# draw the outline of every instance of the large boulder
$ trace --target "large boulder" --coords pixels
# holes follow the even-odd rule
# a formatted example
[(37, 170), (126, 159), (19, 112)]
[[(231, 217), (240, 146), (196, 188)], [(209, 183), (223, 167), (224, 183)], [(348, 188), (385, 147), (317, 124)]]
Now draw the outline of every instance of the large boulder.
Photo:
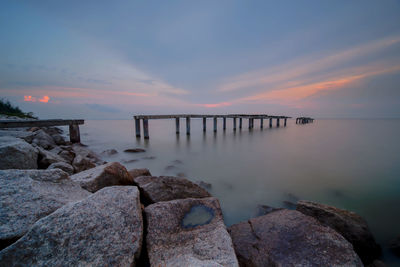
[(338, 233), (331, 228), (323, 226), (316, 220), (297, 211), (283, 209), (269, 213), (266, 215), (254, 218), (248, 221), (232, 225), (229, 229), (238, 259), (241, 266), (363, 266), (361, 261), (353, 249), (352, 245)]
[(95, 192), (103, 188), (108, 186), (119, 185), (133, 185), (133, 179), (124, 166), (117, 162), (113, 162), (102, 165), (96, 167), (73, 175), (71, 177), (72, 180), (80, 184), (82, 188), (83, 188), (91, 192)]
[(296, 209), (306, 215), (313, 217), (326, 226), (330, 227), (338, 232), (352, 244), (355, 250), (365, 265), (370, 263), (381, 256), (381, 247), (376, 243), (374, 238), (368, 227), (367, 222), (362, 217), (355, 213), (330, 206), (308, 201), (299, 201)]
[(38, 150), (28, 143), (21, 139), (14, 137), (6, 136), (2, 136), (0, 139), (0, 169), (37, 169), (38, 167), (37, 161), (38, 157)]
[(5, 247), (26, 233), (33, 224), (42, 217), (46, 216), (67, 203), (80, 200), (90, 195), (88, 191), (84, 190), (77, 184), (72, 181), (64, 171), (57, 169), (52, 170), (10, 170), (0, 171), (0, 237), (1, 247)]
[(35, 132), (35, 135), (32, 141), (32, 144), (35, 144), (45, 149), (51, 149), (55, 147), (56, 145), (52, 137), (43, 130), (42, 129)]
[(78, 155), (73, 159), (72, 164), (72, 165), (74, 168), (75, 173), (77, 173), (94, 168), (95, 166), (96, 168), (96, 164), (88, 158), (80, 155)]
[(151, 176), (151, 175), (150, 171), (146, 168), (141, 168), (143, 169), (133, 169), (129, 171), (129, 172), (134, 179), (141, 176)]
[(160, 202), (150, 205), (145, 208), (145, 212), (147, 221), (147, 238), (146, 236), (148, 254), (151, 266), (238, 266), (231, 239), (224, 224), (223, 219), (218, 200), (215, 198), (205, 198), (201, 199), (183, 199), (164, 202)]
[(73, 159), (72, 164), (74, 168), (76, 173), (90, 169), (98, 165), (104, 164), (105, 162), (100, 159), (99, 156), (85, 146), (81, 144), (73, 144), (72, 148), (72, 152), (75, 154), (75, 158)]
[(144, 204), (149, 204), (158, 202), (163, 201), (167, 201), (176, 199), (195, 198), (205, 198), (211, 196), (207, 191), (198, 185), (184, 178), (179, 177), (163, 176), (158, 177), (154, 176), (141, 176), (134, 179), (135, 184), (138, 186), (142, 194)]
[(120, 187), (116, 186), (103, 189), (81, 201), (65, 205), (50, 215), (36, 222), (26, 235), (10, 246), (0, 252), (0, 266), (134, 266), (141, 250), (143, 234), (143, 226), (141, 210), (139, 200), (139, 193), (136, 187), (132, 186)]
[(74, 167), (69, 164), (65, 162), (57, 162), (55, 163), (51, 163), (53, 164), (49, 165), (47, 169), (60, 169), (64, 171), (70, 175), (73, 175), (74, 171)]

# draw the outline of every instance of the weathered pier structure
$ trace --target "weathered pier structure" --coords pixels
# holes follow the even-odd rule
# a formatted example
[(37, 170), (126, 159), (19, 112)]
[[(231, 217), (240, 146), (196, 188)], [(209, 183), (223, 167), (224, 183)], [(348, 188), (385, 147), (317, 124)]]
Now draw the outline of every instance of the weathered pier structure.
[(140, 120), (142, 120), (143, 130), (143, 134), (145, 139), (149, 139), (149, 120), (154, 119), (175, 119), (176, 130), (176, 134), (180, 134), (180, 119), (186, 119), (186, 134), (190, 136), (190, 125), (191, 119), (203, 119), (203, 132), (206, 132), (207, 125), (206, 123), (207, 119), (213, 119), (213, 131), (217, 133), (218, 119), (222, 119), (222, 127), (225, 132), (226, 126), (227, 119), (233, 119), (233, 131), (237, 131), (237, 128), (242, 129), (243, 125), (243, 119), (248, 119), (248, 128), (253, 130), (254, 126), (254, 120), (260, 120), (260, 129), (264, 128), (264, 120), (269, 121), (269, 128), (273, 127), (273, 120), (276, 120), (276, 127), (280, 127), (281, 120), (283, 122), (283, 126), (287, 126), (287, 119), (292, 118), (287, 116), (274, 116), (263, 114), (238, 114), (216, 115), (180, 114), (175, 115), (138, 115), (134, 116), (135, 123), (136, 137), (141, 137), (141, 126)]
[(73, 143), (80, 143), (80, 134), (79, 125), (84, 124), (84, 120), (78, 119), (80, 120), (71, 120), (55, 119), (53, 120), (0, 120), (0, 128), (10, 128), (33, 127), (40, 127), (63, 126), (69, 126), (69, 131), (70, 141)]
[(297, 118), (296, 119), (296, 124), (304, 124), (313, 123), (314, 119), (309, 117), (299, 117)]

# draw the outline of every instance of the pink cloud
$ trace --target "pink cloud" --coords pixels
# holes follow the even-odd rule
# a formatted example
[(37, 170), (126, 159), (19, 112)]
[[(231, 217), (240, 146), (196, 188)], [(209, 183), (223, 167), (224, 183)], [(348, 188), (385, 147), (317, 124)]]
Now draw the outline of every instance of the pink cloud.
[(199, 106), (209, 108), (215, 108), (227, 106), (231, 106), (233, 104), (229, 102), (219, 102), (221, 103), (207, 104), (197, 104), (197, 106)]
[(29, 102), (36, 102), (36, 98), (29, 95), (27, 96), (26, 94), (24, 97), (24, 101)]
[(50, 97), (46, 95), (44, 96), (42, 97), (44, 98), (39, 99), (40, 102), (47, 103), (49, 102), (50, 98)]

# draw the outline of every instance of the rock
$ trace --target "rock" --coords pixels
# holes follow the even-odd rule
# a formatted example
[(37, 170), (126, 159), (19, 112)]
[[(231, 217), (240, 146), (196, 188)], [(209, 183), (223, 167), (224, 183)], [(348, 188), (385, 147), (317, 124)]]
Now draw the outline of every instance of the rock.
[(60, 128), (56, 127), (43, 127), (42, 130), (46, 132), (48, 135), (52, 136), (58, 134), (62, 134), (63, 132)]
[(70, 175), (72, 175), (74, 174), (74, 170), (73, 166), (65, 162), (55, 162), (57, 163), (53, 163), (46, 169), (60, 169), (64, 171)]
[[(186, 173), (180, 172), (176, 174), (177, 177), (181, 177), (184, 178), (188, 175), (184, 174)], [(200, 185), (200, 184), (196, 182), (196, 184)]]
[(55, 135), (51, 135), (51, 136), (56, 144), (59, 145), (65, 145), (66, 143), (66, 139), (65, 141), (64, 137), (59, 134), (53, 134)]
[(158, 177), (152, 176), (142, 176), (134, 179), (135, 184), (137, 184), (141, 192), (143, 199), (144, 204), (149, 204), (158, 202), (162, 201), (166, 201), (178, 199), (193, 198), (205, 198), (211, 196), (207, 191), (196, 184), (184, 178), (167, 176), (162, 176)]
[(89, 159), (89, 158), (81, 156), (82, 155), (77, 155), (72, 162), (72, 166), (73, 166), (76, 173), (77, 173), (94, 168), (95, 166), (96, 168), (96, 164)]
[(67, 162), (62, 157), (50, 151), (44, 149), (40, 147), (37, 147), (38, 151), (39, 151), (38, 160), (38, 166), (40, 169), (44, 169), (48, 168), (51, 164), (61, 162)]
[(131, 153), (137, 153), (144, 152), (147, 150), (140, 148), (135, 148), (133, 149), (128, 149), (124, 150), (124, 152)]
[(119, 185), (133, 185), (133, 179), (124, 166), (117, 162), (113, 162), (102, 165), (96, 167), (73, 175), (71, 177), (72, 180), (80, 184), (82, 188), (83, 188), (91, 192), (95, 192), (103, 188), (108, 186)]
[(24, 140), (29, 143), (31, 143), (35, 135), (34, 133), (28, 131), (16, 130), (0, 130), (0, 136), (9, 136), (19, 138)]
[(156, 203), (145, 208), (145, 212), (148, 225), (147, 228), (147, 248), (151, 266), (238, 266), (238, 264), (233, 248), (231, 239), (224, 224), (223, 219), (218, 200), (215, 198), (204, 198), (202, 199), (183, 199)]
[(51, 149), (55, 147), (56, 145), (52, 137), (43, 130), (42, 129), (35, 132), (35, 135), (33, 139), (32, 144), (35, 144), (45, 149)]
[(132, 159), (128, 160), (124, 160), (121, 162), (126, 163), (131, 163), (136, 162), (139, 160), (137, 159)]
[(91, 161), (96, 164), (104, 164), (104, 161), (101, 160), (99, 156), (89, 149), (84, 145), (76, 143), (72, 145), (72, 149), (75, 154), (78, 155), (83, 156), (81, 157), (87, 158)]
[(169, 165), (165, 167), (166, 172), (167, 171), (176, 169), (177, 167), (173, 165)]
[(353, 249), (351, 244), (339, 234), (330, 228), (322, 225), (316, 220), (297, 211), (282, 209), (244, 222), (233, 225), (228, 229), (230, 233), (239, 262), (241, 266), (363, 266), (361, 261)]
[(145, 168), (141, 169), (133, 169), (129, 171), (130, 175), (134, 178), (142, 176), (151, 176), (151, 174), (149, 170)]
[(355, 250), (365, 265), (370, 263), (381, 256), (381, 247), (376, 243), (374, 238), (368, 227), (367, 222), (360, 216), (353, 212), (351, 212), (334, 207), (317, 203), (306, 201), (299, 201), (296, 209), (306, 215), (313, 217), (326, 226), (330, 227), (338, 232), (352, 244)]
[(25, 234), (34, 223), (41, 218), (51, 213), (62, 206), (72, 201), (80, 200), (90, 195), (90, 193), (83, 189), (77, 184), (72, 181), (64, 171), (57, 169), (52, 170), (12, 170), (0, 171), (0, 232), (1, 248), (8, 245), (13, 241)]
[(213, 184), (209, 183), (202, 181), (198, 181), (197, 184), (203, 188), (207, 190), (211, 190), (212, 189), (212, 185)]
[(255, 216), (253, 217), (257, 217), (265, 215), (275, 211), (282, 210), (282, 208), (277, 208), (271, 207), (267, 205), (257, 205), (257, 210), (256, 208)]
[(398, 236), (397, 239), (394, 240), (390, 243), (389, 248), (397, 257), (400, 257), (400, 236)]
[(38, 127), (32, 127), (29, 129), (27, 130), (31, 132), (35, 132), (41, 129)]
[(146, 157), (141, 158), (147, 160), (153, 160), (157, 158), (154, 156), (148, 156)]
[[(67, 150), (63, 150), (57, 154), (61, 157), (67, 162), (71, 164), (72, 164), (73, 161), (75, 157), (75, 153), (72, 151)], [(78, 165), (79, 167), (79, 164)]]
[(108, 156), (114, 155), (118, 153), (118, 151), (114, 149), (109, 149), (104, 151), (100, 154)]
[(7, 136), (2, 136), (4, 137), (0, 137), (0, 169), (37, 169), (38, 167), (37, 163), (38, 155), (38, 150), (28, 143), (21, 139)]
[(66, 205), (48, 216), (36, 222), (26, 235), (10, 246), (0, 252), (0, 266), (135, 266), (136, 262), (141, 250), (143, 235), (143, 225), (139, 199), (139, 193), (136, 187), (130, 186), (120, 187), (116, 186), (102, 189), (84, 200)]

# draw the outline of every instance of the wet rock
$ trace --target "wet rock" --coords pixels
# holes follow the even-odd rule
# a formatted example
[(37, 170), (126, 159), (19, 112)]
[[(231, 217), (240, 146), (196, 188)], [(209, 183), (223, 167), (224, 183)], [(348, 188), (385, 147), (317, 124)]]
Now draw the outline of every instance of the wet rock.
[(129, 171), (129, 174), (135, 179), (136, 177), (145, 176), (151, 176), (151, 174), (149, 170), (145, 168), (141, 168), (143, 169), (133, 169)]
[(167, 171), (176, 169), (177, 167), (173, 165), (168, 165), (170, 166), (166, 166), (165, 169), (166, 171), (167, 169)]
[(271, 207), (267, 205), (257, 205), (257, 206), (254, 218), (255, 217), (257, 217), (265, 215), (275, 211), (282, 210), (282, 208), (277, 208)]
[(31, 132), (35, 132), (41, 129), (38, 127), (32, 127), (27, 130)]
[(55, 162), (57, 163), (53, 163), (46, 169), (60, 169), (64, 171), (70, 175), (72, 175), (74, 174), (74, 170), (73, 166), (65, 162)]
[(60, 128), (56, 127), (44, 127), (41, 129), (47, 133), (47, 134), (51, 136), (59, 134), (62, 134), (63, 132)]
[(56, 154), (51, 152), (40, 147), (37, 147), (38, 151), (39, 151), (38, 160), (38, 168), (43, 169), (44, 169), (48, 168), (51, 164), (61, 162), (66, 162), (62, 157)]
[(103, 151), (101, 154), (103, 155), (110, 156), (114, 155), (118, 153), (118, 151), (114, 149), (110, 149)]
[(35, 132), (35, 135), (32, 141), (32, 144), (36, 144), (36, 145), (48, 150), (54, 148), (56, 145), (52, 137), (43, 130), (42, 129)]
[(168, 176), (162, 176), (158, 177), (154, 176), (141, 176), (134, 179), (141, 192), (143, 198), (144, 204), (149, 204), (158, 202), (163, 201), (167, 201), (176, 199), (195, 198), (205, 198), (211, 196), (207, 191), (196, 184), (184, 178)]
[(144, 152), (147, 150), (140, 148), (134, 148), (132, 149), (128, 149), (124, 150), (124, 152), (131, 153), (139, 153)]
[(326, 226), (328, 226), (337, 231), (353, 245), (354, 249), (360, 257), (364, 264), (368, 264), (381, 256), (381, 247), (376, 243), (374, 238), (368, 227), (367, 222), (362, 217), (355, 213), (330, 206), (308, 201), (299, 201), (296, 209), (306, 215), (313, 217)]
[(398, 236), (397, 239), (394, 240), (390, 243), (389, 248), (397, 257), (400, 257), (400, 236)]
[(154, 156), (148, 156), (146, 157), (141, 158), (147, 160), (153, 160), (157, 158)]
[[(186, 176), (186, 174), (182, 172), (180, 172), (175, 175), (178, 177), (180, 177), (185, 178)], [(197, 184), (199, 184), (198, 182)]]
[(95, 153), (89, 149), (88, 149), (86, 145), (76, 143), (72, 145), (72, 150), (76, 155), (76, 156), (80, 155), (81, 157), (89, 159), (91, 161), (97, 165), (100, 164), (104, 164), (104, 161), (100, 159), (100, 157)]
[(82, 155), (77, 155), (72, 162), (72, 166), (74, 167), (75, 173), (79, 173), (83, 171), (91, 169), (95, 167), (96, 167), (96, 165), (93, 161), (86, 157), (80, 156)]
[(7, 136), (2, 136), (4, 137), (0, 137), (0, 169), (37, 169), (38, 167), (37, 163), (38, 155), (38, 150), (28, 143), (21, 139)]
[(108, 186), (119, 185), (133, 185), (133, 179), (124, 166), (117, 162), (113, 162), (102, 165), (96, 167), (73, 175), (71, 177), (72, 180), (80, 184), (82, 188), (83, 188), (91, 192), (95, 192), (103, 188)]
[(231, 239), (226, 230), (218, 201), (216, 198), (205, 198), (201, 199), (183, 199), (156, 203), (145, 208), (145, 212), (148, 224), (146, 237), (148, 253), (151, 266), (238, 266), (237, 260), (234, 252)]
[(316, 220), (297, 211), (282, 209), (238, 224), (232, 225), (228, 230), (231, 235), (237, 257), (241, 266), (363, 266), (361, 261), (353, 249), (351, 244), (339, 234), (330, 228), (322, 225)]
[(28, 233), (15, 243), (0, 252), (0, 261), (2, 266), (134, 266), (141, 250), (143, 234), (143, 225), (139, 199), (139, 193), (136, 187), (130, 186), (120, 187), (116, 186), (102, 189), (84, 200), (66, 205), (46, 217), (35, 223)]
[(72, 181), (64, 171), (57, 169), (52, 170), (10, 170), (0, 171), (0, 240), (2, 247), (25, 234), (34, 223), (42, 217), (46, 216), (67, 203), (80, 200), (90, 195), (90, 193), (83, 189), (77, 184)]

